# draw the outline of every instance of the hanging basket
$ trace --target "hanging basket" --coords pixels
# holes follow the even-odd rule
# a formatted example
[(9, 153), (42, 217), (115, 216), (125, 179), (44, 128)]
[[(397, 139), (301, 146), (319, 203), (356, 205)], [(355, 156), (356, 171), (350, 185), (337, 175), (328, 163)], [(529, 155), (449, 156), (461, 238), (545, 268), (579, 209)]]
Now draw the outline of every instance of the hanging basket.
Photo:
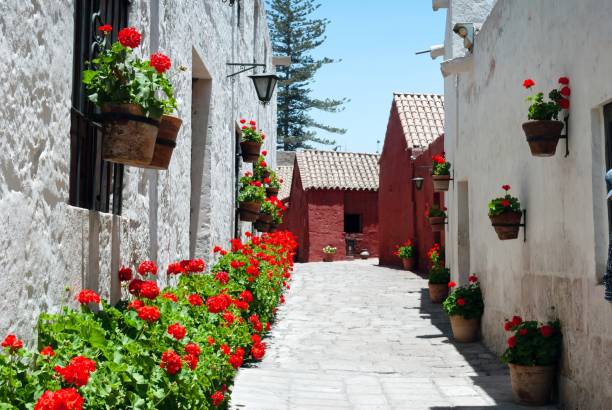
[(448, 296), (449, 290), (447, 283), (441, 284), (436, 284), (428, 283), (428, 289), (431, 302), (435, 304), (439, 304), (443, 302)]
[(509, 240), (518, 238), (519, 231), (522, 217), (522, 212), (506, 212), (499, 215), (489, 217), (495, 230), (500, 240)]
[(432, 175), (433, 186), (434, 192), (445, 192), (449, 190), (450, 176), (451, 175)]
[(444, 231), (445, 219), (445, 217), (429, 217), (429, 222), (433, 233), (434, 232), (440, 232)]
[(278, 197), (279, 190), (278, 188), (268, 187), (266, 189), (266, 193), (267, 197), (271, 197), (273, 196)]
[(262, 202), (250, 201), (252, 202), (239, 202), (239, 208), (240, 220), (246, 222), (257, 222), (261, 208)]
[(516, 402), (520, 404), (532, 406), (539, 406), (547, 404), (550, 400), (552, 396), (552, 392), (556, 374), (556, 366), (525, 366), (513, 364), (509, 364), (513, 397)]
[(167, 115), (163, 115), (160, 122), (159, 130), (157, 135), (153, 157), (150, 164), (144, 168), (163, 170), (167, 170), (169, 166), (172, 157), (173, 151), (176, 146), (176, 140), (183, 121), (175, 116)]
[(564, 125), (563, 121), (549, 120), (532, 120), (522, 124), (532, 155), (539, 157), (549, 157), (555, 155), (557, 145), (561, 135)]
[(153, 158), (159, 125), (159, 121), (146, 117), (140, 106), (133, 104), (122, 104), (118, 105), (104, 105), (102, 109), (102, 119), (104, 134), (102, 145), (102, 156), (105, 161), (140, 167), (148, 166)]
[(241, 155), (244, 162), (253, 163), (257, 162), (259, 158), (261, 149), (262, 143), (253, 142), (249, 141), (242, 141), (240, 144), (241, 151)]
[(260, 219), (255, 222), (255, 229), (260, 232), (270, 232), (271, 228), (271, 227), (270, 223), (268, 223), (264, 222)]

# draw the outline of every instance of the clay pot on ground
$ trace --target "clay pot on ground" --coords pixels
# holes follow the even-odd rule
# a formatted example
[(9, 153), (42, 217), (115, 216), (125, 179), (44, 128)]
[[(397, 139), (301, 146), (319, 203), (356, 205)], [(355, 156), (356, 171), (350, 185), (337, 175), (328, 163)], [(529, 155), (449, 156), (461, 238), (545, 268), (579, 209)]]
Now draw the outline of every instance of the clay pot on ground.
[(431, 226), (432, 232), (440, 232), (444, 231), (445, 219), (445, 217), (429, 217), (429, 222)]
[(432, 175), (433, 187), (434, 192), (444, 192), (448, 191), (449, 187), (450, 179), (450, 175)]
[(435, 284), (429, 283), (428, 286), (429, 294), (431, 302), (435, 304), (439, 304), (443, 302), (448, 296), (449, 291), (448, 284)]
[(468, 343), (473, 342), (477, 340), (479, 335), (480, 322), (480, 318), (466, 319), (462, 316), (458, 315), (450, 316), (451, 327), (453, 332), (453, 336), (455, 341), (463, 343)]
[(410, 271), (414, 268), (415, 262), (413, 257), (409, 257), (411, 258), (402, 258), (402, 262), (404, 270)]
[(540, 157), (547, 157), (555, 155), (556, 148), (562, 132), (564, 125), (563, 121), (549, 120), (532, 120), (522, 124), (532, 155)]
[(163, 115), (160, 123), (159, 130), (157, 135), (153, 157), (150, 164), (143, 167), (148, 168), (162, 170), (167, 170), (169, 166), (174, 148), (176, 147), (176, 139), (183, 121), (175, 116), (167, 115)]
[(257, 162), (259, 158), (261, 149), (262, 143), (253, 142), (249, 141), (243, 141), (240, 143), (241, 151), (241, 155), (244, 162), (253, 163)]
[(532, 406), (539, 406), (547, 404), (551, 399), (553, 388), (555, 382), (556, 370), (556, 366), (525, 366), (509, 364), (513, 396), (515, 401), (520, 404)]
[(259, 217), (259, 211), (260, 213), (262, 202), (251, 201), (249, 202), (239, 202), (239, 208), (240, 220), (246, 222), (256, 222)]
[(335, 254), (329, 253), (324, 253), (323, 260), (325, 262), (333, 262)]
[(522, 216), (522, 212), (506, 212), (499, 215), (494, 216), (490, 216), (491, 222), (500, 240), (507, 240), (519, 238), (518, 237)]
[(266, 193), (267, 197), (271, 197), (273, 196), (277, 197), (279, 192), (279, 190), (278, 188), (268, 187), (266, 189)]
[(119, 105), (103, 105), (102, 112), (104, 136), (102, 143), (102, 156), (105, 161), (140, 167), (149, 165), (153, 157), (158, 133), (159, 121), (146, 117), (140, 106), (133, 104), (121, 104)]

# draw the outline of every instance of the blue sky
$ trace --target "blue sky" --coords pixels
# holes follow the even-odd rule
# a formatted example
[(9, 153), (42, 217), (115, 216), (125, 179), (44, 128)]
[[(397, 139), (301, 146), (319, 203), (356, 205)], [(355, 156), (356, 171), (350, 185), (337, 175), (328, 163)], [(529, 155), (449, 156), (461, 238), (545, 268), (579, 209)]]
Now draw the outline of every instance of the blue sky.
[(327, 30), (327, 40), (313, 55), (343, 60), (337, 63), (325, 66), (319, 71), (312, 86), (314, 96), (321, 98), (345, 97), (351, 99), (343, 112), (335, 114), (322, 113), (313, 109), (312, 114), (317, 121), (349, 130), (345, 135), (330, 135), (320, 130), (320, 135), (334, 139), (345, 150), (353, 152), (376, 152), (378, 139), (382, 148), (391, 105), (393, 92), (443, 93), (443, 81), (440, 70), (441, 57), (434, 61), (426, 54), (416, 56), (414, 52), (428, 49), (431, 45), (443, 43), (445, 18), (445, 10), (433, 11), (429, 0), (320, 0), (321, 6), (316, 16), (323, 16), (331, 20)]

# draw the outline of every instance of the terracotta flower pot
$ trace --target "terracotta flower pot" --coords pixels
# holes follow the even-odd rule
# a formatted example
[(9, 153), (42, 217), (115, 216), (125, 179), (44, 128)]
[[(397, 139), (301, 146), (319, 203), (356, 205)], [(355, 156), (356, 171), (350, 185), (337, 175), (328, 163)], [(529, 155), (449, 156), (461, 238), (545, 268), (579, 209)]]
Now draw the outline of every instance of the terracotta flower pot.
[(272, 215), (267, 214), (263, 213), (260, 213), (258, 219), (258, 221), (268, 224), (272, 224), (273, 220)]
[(496, 216), (490, 216), (490, 219), (495, 230), (500, 240), (507, 240), (519, 238), (518, 237), (519, 230), (522, 217), (522, 212), (506, 212)]
[(256, 230), (260, 232), (270, 232), (271, 228), (271, 224), (263, 221), (260, 219), (256, 221), (254, 225)]
[(433, 185), (434, 192), (444, 192), (448, 191), (449, 187), (450, 179), (450, 175), (432, 175)]
[(267, 197), (271, 197), (273, 196), (277, 197), (279, 192), (279, 190), (278, 188), (268, 187), (266, 189), (266, 193)]
[(432, 232), (440, 232), (444, 231), (445, 221), (445, 217), (429, 217), (429, 222), (431, 226)]
[(540, 157), (547, 157), (555, 155), (556, 148), (564, 126), (563, 121), (549, 120), (532, 120), (522, 124), (532, 155)]
[(239, 208), (240, 220), (246, 222), (256, 222), (259, 217), (259, 211), (260, 213), (262, 202), (250, 201), (252, 202), (239, 202)]
[(162, 170), (167, 170), (169, 166), (174, 148), (176, 147), (176, 139), (183, 121), (175, 116), (167, 115), (163, 115), (160, 124), (155, 146), (153, 157), (150, 164), (143, 168), (148, 168)]
[(249, 141), (243, 141), (240, 143), (241, 151), (241, 155), (244, 162), (254, 163), (258, 161), (260, 155), (260, 151), (262, 143), (253, 142)]
[(550, 401), (555, 380), (556, 366), (525, 366), (509, 364), (513, 396), (516, 403), (534, 406), (538, 406), (546, 404)]
[(411, 258), (402, 258), (402, 263), (405, 270), (409, 271), (413, 269), (414, 267), (415, 262), (413, 257), (409, 257)]
[(462, 316), (458, 315), (450, 316), (451, 327), (453, 332), (454, 339), (458, 342), (464, 343), (468, 343), (476, 341), (478, 337), (480, 325), (480, 318), (466, 319)]
[(448, 284), (435, 284), (429, 283), (428, 286), (429, 294), (431, 302), (435, 304), (439, 304), (443, 302), (448, 296), (449, 291)]
[(105, 161), (141, 167), (149, 165), (153, 157), (158, 131), (159, 121), (146, 117), (143, 111), (137, 104), (122, 104), (120, 105), (104, 105), (102, 111), (104, 137), (102, 143), (102, 156)]
[(331, 253), (324, 253), (323, 260), (325, 262), (333, 262), (335, 254)]

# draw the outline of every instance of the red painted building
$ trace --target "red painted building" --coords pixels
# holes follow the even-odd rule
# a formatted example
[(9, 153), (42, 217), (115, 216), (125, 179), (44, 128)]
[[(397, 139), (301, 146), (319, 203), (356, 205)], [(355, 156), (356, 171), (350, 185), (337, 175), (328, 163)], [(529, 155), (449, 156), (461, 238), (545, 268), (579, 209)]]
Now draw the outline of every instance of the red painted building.
[(378, 255), (378, 209), (379, 155), (326, 151), (302, 151), (296, 153), (289, 197), (283, 200), (289, 205), (282, 228), (288, 229), (295, 233), (299, 244), (298, 253), (298, 261), (303, 262), (323, 260), (323, 247), (330, 245), (337, 248), (336, 260), (347, 258), (347, 252), (351, 247), (356, 257), (364, 248), (374, 257)]
[[(436, 242), (444, 244), (443, 234), (432, 232), (428, 222), (424, 215), (427, 205), (443, 203), (443, 195), (433, 192), (431, 176), (432, 156), (444, 152), (443, 128), (444, 124), (443, 96), (431, 94), (395, 94), (392, 106), (380, 162), (379, 207), (379, 256), (381, 265), (401, 266), (401, 260), (393, 254), (397, 245), (411, 238), (415, 243), (417, 250), (417, 270), (427, 270), (427, 250)], [(416, 177), (424, 178), (422, 187), (419, 191), (412, 179)]]

